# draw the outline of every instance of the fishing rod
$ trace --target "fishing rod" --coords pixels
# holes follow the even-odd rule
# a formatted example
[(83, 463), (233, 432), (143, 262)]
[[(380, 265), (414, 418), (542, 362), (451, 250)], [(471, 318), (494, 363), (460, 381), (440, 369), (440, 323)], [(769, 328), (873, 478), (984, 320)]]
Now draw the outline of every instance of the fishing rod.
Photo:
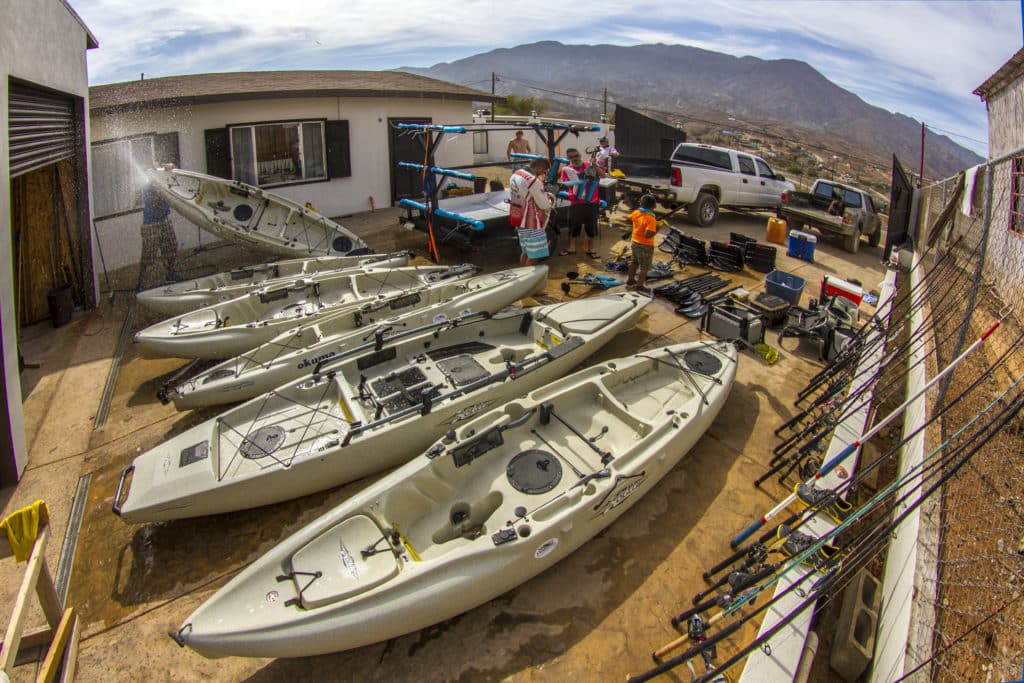
[[(900, 345), (900, 349), (870, 366), (872, 368), (878, 366), (870, 380), (862, 383), (858, 388), (841, 402), (837, 402), (836, 407), (830, 412), (824, 413), (801, 430), (788, 437), (773, 449), (774, 456), (769, 464), (776, 465), (779, 459), (793, 447), (796, 442), (812, 433), (826, 416), (842, 410), (843, 417), (833, 422), (839, 422), (864, 407), (867, 401), (854, 409), (850, 408), (854, 401), (873, 389), (879, 378), (895, 361), (904, 357), (930, 327), (921, 324), (910, 339)], [(894, 377), (875, 394), (883, 393), (902, 380)], [(831, 431), (831, 426), (811, 440), (810, 445), (814, 444)], [(915, 366), (927, 359), (922, 358), (915, 362)], [(804, 455), (810, 449), (803, 449)], [(954, 330), (947, 338), (956, 332)], [(863, 372), (856, 377), (862, 377)], [(813, 404), (808, 410), (814, 408)]]
[[(864, 544), (868, 550), (876, 546), (878, 551), (894, 530), (928, 498), (959, 471), (983, 446), (1011, 420), (1015, 418), (1024, 404), (1024, 396), (1019, 395), (983, 429), (993, 428), (988, 433), (978, 432), (982, 436), (973, 440), (974, 444), (964, 455), (954, 462), (933, 484), (890, 523), (878, 526), (873, 536)], [(849, 576), (854, 570), (864, 566), (871, 557), (859, 550), (848, 555), (850, 559), (833, 575), (826, 578), (824, 586), (820, 585), (797, 606), (767, 631), (756, 638), (732, 657), (714, 670), (697, 679), (706, 683), (710, 678), (727, 670), (768, 641), (818, 599), (812, 594), (829, 591), (841, 577)], [(780, 597), (795, 590), (801, 582), (795, 582), (781, 593), (739, 623), (744, 623), (757, 614), (776, 603)], [(657, 675), (673, 667), (664, 668), (659, 667)], [(646, 678), (631, 678), (630, 680), (649, 680), (650, 676)], [(675, 662), (681, 655), (673, 660), (675, 666), (682, 662)]]
[[(952, 252), (948, 252), (924, 274), (917, 284), (909, 289), (897, 300), (897, 295), (894, 290), (892, 299), (896, 302), (884, 316), (884, 324), (891, 322), (891, 317), (897, 308), (901, 308), (908, 298), (915, 297), (908, 309), (908, 313), (912, 312), (925, 303), (929, 292), (930, 280), (935, 277), (947, 267), (954, 270), (956, 266), (954, 258), (944, 263), (945, 258)], [(808, 381), (808, 386), (814, 385), (829, 373), (829, 367), (826, 367)], [(806, 388), (798, 394), (798, 401), (814, 390)], [(869, 319), (858, 331), (858, 337), (866, 333), (866, 325), (872, 321)], [(911, 273), (923, 264), (923, 259), (917, 262), (911, 270)], [(877, 319), (879, 327), (883, 325), (883, 320), (876, 315), (872, 317)], [(961, 236), (958, 241), (964, 238)]]
[[(941, 471), (954, 459), (956, 454), (973, 442), (974, 447), (922, 495), (917, 498), (900, 516), (891, 522), (868, 527), (859, 533), (855, 548), (846, 555), (850, 560), (827, 571), (826, 575), (818, 581), (799, 606), (740, 653), (707, 675), (712, 676), (725, 671), (756, 647), (767, 641), (818, 599), (817, 595), (829, 592), (839, 578), (850, 574), (870, 559), (865, 550), (879, 549), (903, 520), (948, 479), (1018, 412), (1024, 403), (1024, 396), (1018, 395), (1003, 411), (984, 426), (970, 440), (939, 460), (928, 464), (920, 463), (915, 469)], [(772, 585), (787, 572), (821, 549), (827, 541), (850, 526), (860, 517), (876, 509), (881, 501), (915, 473), (911, 472), (875, 496), (856, 517), (846, 521), (834, 530), (825, 534), (791, 562), (790, 567), (765, 585), (748, 589), (732, 600), (727, 595), (700, 605), (672, 620), (675, 626), (680, 617), (686, 618), (715, 605), (728, 605), (706, 622), (711, 625), (737, 610)], [(809, 572), (775, 596), (769, 602), (704, 642), (712, 644), (734, 632), (737, 628), (799, 588), (808, 576), (814, 576), (815, 572)], [(643, 675), (628, 680), (646, 680), (675, 667), (701, 653), (701, 647), (689, 650)], [(923, 479), (900, 498), (886, 506), (892, 511), (925, 485)], [(684, 639), (678, 639), (655, 652), (656, 660), (682, 643)], [(1002, 400), (1001, 395), (989, 407)]]
[[(1013, 310), (1008, 306), (1001, 311), (999, 319), (961, 354), (930, 380), (913, 396), (905, 401), (868, 431), (823, 465), (814, 476), (805, 483), (812, 486), (819, 479), (827, 474), (856, 450), (866, 441), (872, 438), (904, 411), (906, 407), (949, 373), (986, 340), (1000, 325), (1002, 320)], [(773, 517), (795, 500), (796, 493), (789, 495), (778, 505), (738, 534), (731, 542), (733, 549), (763, 526)]]
[[(867, 391), (857, 391), (840, 404), (833, 413), (839, 413), (839, 417), (831, 420), (833, 424), (824, 421), (826, 427), (818, 431), (790, 457), (784, 458), (780, 452), (772, 460), (770, 469), (754, 482), (757, 487), (765, 480), (777, 472), (787, 468), (780, 476), (780, 482), (814, 451), (820, 449), (818, 444), (830, 434), (834, 427), (858, 412), (874, 404), (880, 404), (901, 389), (902, 373), (869, 395), (857, 405), (853, 405), (853, 399), (862, 397)], [(809, 425), (796, 437), (803, 437), (819, 428), (822, 420)], [(928, 361), (925, 355), (909, 366), (908, 371)], [(789, 439), (786, 451), (794, 445), (798, 439)], [(908, 352), (916, 341), (904, 345), (903, 349)], [(875, 380), (870, 384), (864, 383), (861, 388), (873, 387)], [(947, 340), (957, 332), (953, 330), (945, 339)]]
[[(931, 418), (884, 453), (876, 460), (858, 471), (854, 477), (839, 483), (832, 491), (838, 496), (855, 487), (874, 471), (880, 468), (884, 462), (900, 451), (902, 447), (923, 432), (927, 427), (936, 422), (963, 400), (1005, 363), (1009, 356), (1024, 339), (1024, 331), (1008, 349), (952, 401), (943, 407)], [(816, 515), (825, 505), (813, 505), (793, 514), (770, 531), (765, 533), (749, 546), (739, 549), (715, 566), (703, 573), (702, 578), (706, 581), (745, 555), (750, 556), (759, 552), (759, 548), (776, 536), (778, 526), (786, 525), (796, 530)], [(933, 451), (932, 455), (948, 445), (970, 425), (991, 408), (999, 400), (1003, 400), (1010, 390), (1024, 379), (1023, 375), (981, 413), (952, 435)]]
[[(891, 362), (900, 356), (899, 350), (888, 357), (880, 356), (878, 360), (861, 369), (856, 369), (856, 362), (887, 344), (888, 340), (899, 336), (908, 323), (904, 321), (896, 328), (883, 335), (876, 335), (858, 348), (859, 353), (855, 356), (849, 356), (847, 362), (830, 374), (823, 374), (817, 381), (809, 382), (807, 386), (798, 393), (797, 404), (805, 400), (823, 384), (845, 371), (851, 374), (851, 383), (872, 373), (881, 365)], [(911, 334), (908, 344), (926, 334), (955, 312), (960, 299), (947, 299), (946, 305), (940, 308), (933, 307), (924, 321)], [(894, 306), (890, 312), (889, 317), (899, 311), (905, 320), (927, 302), (929, 292), (921, 290), (919, 297), (908, 304), (905, 311), (901, 305)]]

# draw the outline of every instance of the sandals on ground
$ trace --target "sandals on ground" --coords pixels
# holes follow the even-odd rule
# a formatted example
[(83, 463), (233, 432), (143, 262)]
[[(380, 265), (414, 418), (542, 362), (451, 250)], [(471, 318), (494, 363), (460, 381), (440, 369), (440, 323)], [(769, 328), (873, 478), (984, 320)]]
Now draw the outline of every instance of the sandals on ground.
[(573, 250), (562, 250), (559, 255), (563, 256), (574, 255), (576, 252)]

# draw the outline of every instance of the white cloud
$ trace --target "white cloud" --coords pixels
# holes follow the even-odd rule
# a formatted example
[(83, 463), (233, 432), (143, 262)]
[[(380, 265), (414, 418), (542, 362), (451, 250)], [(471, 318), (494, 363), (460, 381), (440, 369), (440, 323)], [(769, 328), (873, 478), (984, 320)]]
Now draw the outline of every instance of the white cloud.
[(740, 56), (801, 59), (868, 102), (978, 138), (985, 138), (985, 109), (971, 92), (1021, 47), (1020, 5), (1014, 2), (926, 1), (800, 1), (752, 2), (737, 0), (682, 1), (678, 0), (638, 1), (628, 7), (609, 0), (593, 0), (583, 12), (553, 11), (549, 0), (521, 0), (509, 5), (479, 0), (439, 4), (433, 0), (404, 0), (400, 2), (315, 0), (220, 0), (215, 3), (198, 0), (70, 0), (100, 41), (100, 48), (89, 53), (90, 77), (94, 84), (132, 78), (143, 71), (152, 76), (256, 68), (392, 68), (405, 65), (424, 66), (496, 48), (549, 39), (570, 43), (679, 43)]

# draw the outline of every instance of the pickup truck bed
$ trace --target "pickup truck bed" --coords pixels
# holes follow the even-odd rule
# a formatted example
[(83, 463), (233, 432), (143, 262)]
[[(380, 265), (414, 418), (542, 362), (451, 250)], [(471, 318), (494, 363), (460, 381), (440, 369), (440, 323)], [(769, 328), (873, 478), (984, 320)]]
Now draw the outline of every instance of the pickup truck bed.
[[(868, 213), (862, 208), (854, 208), (846, 207), (842, 216), (830, 214), (827, 210), (832, 202), (832, 184), (818, 179), (815, 186), (822, 183), (829, 192), (830, 197), (818, 192), (789, 192), (785, 193), (778, 215), (786, 220), (790, 229), (802, 229), (806, 226), (816, 229), (821, 233), (842, 236), (845, 250), (855, 254), (858, 250), (861, 234), (868, 235), (870, 246), (877, 246), (881, 235), (881, 228), (878, 223), (878, 217), (872, 212)], [(836, 185), (847, 193), (848, 199), (851, 192), (860, 192)], [(857, 200), (857, 204), (862, 204), (859, 194), (852, 197)]]

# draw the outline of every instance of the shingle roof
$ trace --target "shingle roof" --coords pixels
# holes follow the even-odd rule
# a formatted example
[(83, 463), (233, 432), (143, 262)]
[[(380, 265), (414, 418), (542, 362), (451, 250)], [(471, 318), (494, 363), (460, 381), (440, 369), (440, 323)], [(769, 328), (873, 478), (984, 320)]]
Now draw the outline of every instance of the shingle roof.
[(431, 78), (398, 71), (364, 71), (331, 70), (327, 71), (280, 71), (215, 73), (155, 78), (90, 87), (90, 110), (95, 114), (111, 110), (140, 109), (201, 103), (259, 99), (307, 97), (409, 97), (414, 98), (504, 102), (504, 97)]
[(1022, 48), (997, 71), (972, 92), (987, 101), (992, 95), (996, 94), (1012, 82), (1024, 74), (1024, 48)]

